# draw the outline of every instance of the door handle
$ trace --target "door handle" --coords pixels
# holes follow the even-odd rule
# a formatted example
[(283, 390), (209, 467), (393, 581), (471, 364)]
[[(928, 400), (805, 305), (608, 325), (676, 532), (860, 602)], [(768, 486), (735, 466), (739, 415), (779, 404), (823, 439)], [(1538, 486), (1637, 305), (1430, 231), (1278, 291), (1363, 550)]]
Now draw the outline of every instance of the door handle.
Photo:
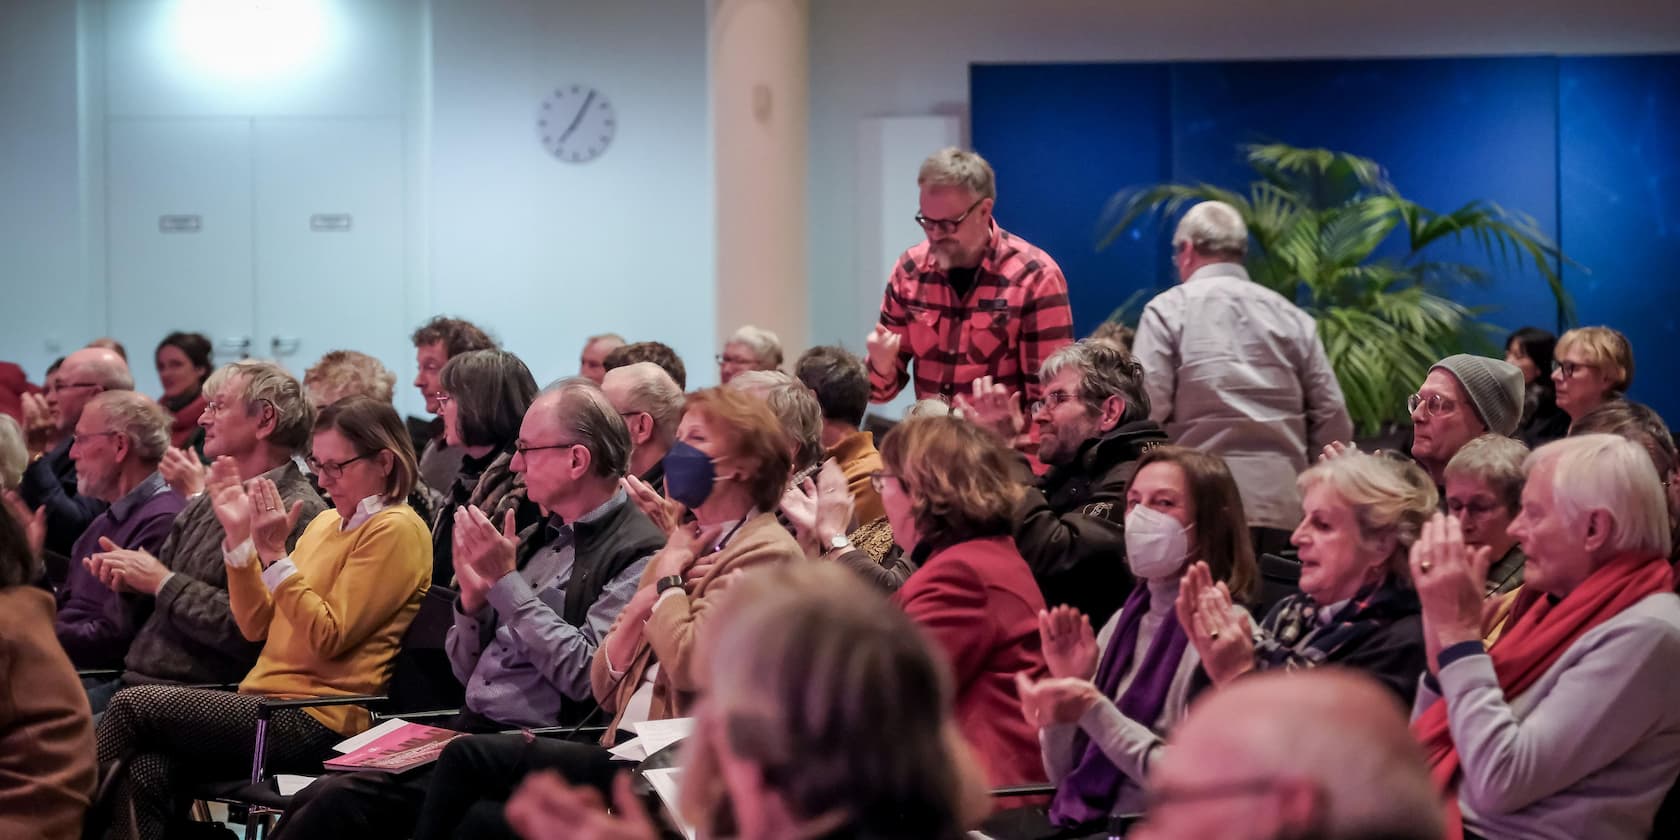
[(252, 339), (248, 336), (238, 336), (236, 337), (225, 337), (219, 342), (217, 350), (219, 354), (237, 355), (240, 360), (249, 358)]
[(278, 356), (292, 355), (298, 351), (301, 343), (297, 337), (275, 335), (271, 341), (271, 348), (273, 355)]

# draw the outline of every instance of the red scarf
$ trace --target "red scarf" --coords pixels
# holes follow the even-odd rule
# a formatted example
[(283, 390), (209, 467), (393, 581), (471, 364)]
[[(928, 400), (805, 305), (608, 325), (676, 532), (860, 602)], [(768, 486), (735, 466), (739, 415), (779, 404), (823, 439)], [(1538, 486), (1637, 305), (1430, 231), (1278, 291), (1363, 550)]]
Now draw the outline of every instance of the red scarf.
[[(1521, 695), (1545, 673), (1579, 637), (1651, 594), (1674, 590), (1673, 570), (1664, 558), (1624, 555), (1607, 562), (1561, 600), (1539, 599), (1495, 644), (1489, 653), (1503, 694), (1508, 701)], [(1445, 699), (1439, 699), (1413, 722), (1412, 731), (1424, 747), (1434, 782), (1445, 798), (1448, 840), (1461, 840), (1464, 832), (1457, 793), (1461, 764), (1448, 724)]]

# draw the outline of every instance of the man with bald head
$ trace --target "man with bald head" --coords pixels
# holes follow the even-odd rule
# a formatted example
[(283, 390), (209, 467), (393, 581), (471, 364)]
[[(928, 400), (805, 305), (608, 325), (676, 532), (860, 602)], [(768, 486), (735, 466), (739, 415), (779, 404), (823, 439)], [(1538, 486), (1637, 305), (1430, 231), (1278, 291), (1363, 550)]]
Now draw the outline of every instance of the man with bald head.
[(133, 391), (133, 380), (126, 362), (113, 350), (101, 347), (89, 347), (70, 353), (59, 370), (60, 384), (48, 398), (61, 432), (61, 441), (50, 451), (31, 453), (32, 462), (26, 470), (17, 489), (23, 503), (32, 511), (44, 509), (46, 527), (45, 550), (68, 557), (73, 545), (94, 518), (106, 509), (106, 502), (78, 493), (76, 466), (70, 455), (74, 432), (86, 405), (104, 391)]
[(681, 388), (663, 368), (652, 362), (637, 362), (605, 371), (600, 387), (616, 411), (623, 417), (630, 434), (632, 449), (628, 473), (662, 492), (663, 470), (662, 461), (674, 443), (685, 400)]
[(1149, 783), (1150, 810), (1145, 823), (1128, 836), (1145, 840), (1188, 840), (1217, 837), (1226, 840), (1439, 840), (1443, 835), (1442, 804), (1430, 781), (1421, 748), (1409, 733), (1404, 713), (1382, 685), (1355, 672), (1328, 668), (1307, 671), (1263, 673), (1244, 678), (1200, 701), (1172, 732), (1165, 752), (1151, 769)]

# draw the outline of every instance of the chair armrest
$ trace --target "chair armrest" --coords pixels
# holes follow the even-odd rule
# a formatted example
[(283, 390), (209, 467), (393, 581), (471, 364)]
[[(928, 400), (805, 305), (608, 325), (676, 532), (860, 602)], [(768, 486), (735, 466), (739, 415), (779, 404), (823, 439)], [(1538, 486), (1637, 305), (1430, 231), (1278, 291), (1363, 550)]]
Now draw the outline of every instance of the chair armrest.
[(81, 679), (113, 679), (118, 678), (123, 674), (123, 669), (80, 669), (76, 671), (77, 677)]
[(423, 720), (453, 717), (459, 715), (461, 710), (457, 708), (420, 711), (388, 713), (371, 712), (371, 715), (375, 723), (383, 722), (391, 719), (416, 720)]
[(569, 738), (575, 736), (589, 736), (589, 740), (597, 740), (608, 731), (607, 725), (576, 728), (568, 726), (538, 727), (540, 728), (506, 730), (510, 733), (526, 732), (539, 737)]
[(287, 699), (264, 698), (261, 702), (258, 714), (260, 718), (268, 718), (274, 710), (312, 708), (348, 705), (359, 705), (386, 701), (390, 698), (386, 695), (350, 695), (339, 696)]
[(999, 787), (990, 791), (990, 795), (995, 798), (1007, 797), (1051, 795), (1055, 793), (1057, 789), (1056, 785), (1046, 784), (1038, 784), (1034, 785), (1023, 785)]

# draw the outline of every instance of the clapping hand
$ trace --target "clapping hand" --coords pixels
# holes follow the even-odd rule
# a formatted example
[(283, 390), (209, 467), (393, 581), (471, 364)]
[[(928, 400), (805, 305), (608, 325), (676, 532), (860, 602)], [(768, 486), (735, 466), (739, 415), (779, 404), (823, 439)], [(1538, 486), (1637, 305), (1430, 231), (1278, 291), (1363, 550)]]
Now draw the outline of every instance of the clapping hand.
[(782, 512), (794, 527), (796, 536), (803, 546), (821, 551), (829, 547), (834, 536), (846, 534), (853, 517), (854, 503), (846, 478), (834, 459), (828, 459), (816, 475), (815, 480), (808, 478), (785, 492), (782, 498)]
[(866, 338), (866, 349), (869, 366), (879, 374), (890, 374), (897, 369), (901, 349), (902, 337), (900, 333), (894, 331), (882, 324), (877, 323), (874, 329)]
[(6, 491), (4, 498), (6, 507), (21, 527), (25, 528), (26, 540), (32, 554), (37, 557), (41, 556), (46, 534), (46, 508), (43, 506), (32, 510), (16, 490)]
[(1246, 611), (1234, 604), (1224, 582), (1214, 583), (1206, 563), (1199, 560), (1186, 571), (1175, 606), (1180, 623), (1200, 656), (1203, 669), (1216, 686), (1223, 685), (1254, 668), (1254, 627)]
[(224, 550), (235, 548), (251, 536), (251, 503), (247, 492), (239, 477), (237, 466), (231, 458), (224, 456), (216, 459), (211, 466), (207, 479), (207, 491), (211, 496), (212, 509), (224, 530)]
[(1006, 443), (1010, 443), (1026, 429), (1027, 419), (1022, 407), (1020, 392), (1010, 390), (1002, 384), (996, 384), (992, 376), (982, 376), (972, 382), (972, 395), (956, 394), (955, 404), (964, 418), (990, 431)]
[(613, 782), (613, 813), (608, 812), (599, 792), (591, 788), (569, 785), (553, 770), (545, 770), (528, 775), (508, 801), (504, 811), (508, 823), (523, 840), (654, 840), (660, 835), (642, 803), (632, 790), (629, 772), (621, 772)]
[(1426, 630), (1425, 637), (1429, 667), (1434, 671), (1439, 650), (1456, 643), (1481, 639), (1486, 574), (1491, 562), (1491, 549), (1487, 547), (1470, 548), (1463, 541), (1461, 525), (1456, 517), (1436, 513), (1424, 526), (1419, 538), (1410, 548), (1410, 566), (1414, 585), (1420, 600)]
[(59, 437), (60, 429), (54, 412), (45, 397), (40, 394), (26, 393), (21, 396), (23, 420), (22, 426), (25, 435), (28, 452), (31, 456), (38, 455), (46, 451)]
[(246, 488), (251, 519), (251, 537), (258, 556), (265, 567), (287, 554), (286, 543), (301, 517), (303, 500), (294, 501), (289, 510), (274, 483), (268, 479), (259, 477), (247, 483)]
[(474, 614), (485, 605), (488, 591), (494, 583), (516, 569), (518, 539), (515, 511), (510, 509), (504, 514), (501, 531), (475, 506), (462, 506), (455, 509), (452, 536), (452, 558), (464, 610)]
[(198, 458), (187, 450), (172, 447), (166, 450), (158, 466), (159, 472), (172, 489), (180, 496), (189, 498), (205, 489), (208, 474), (208, 470)]
[(1063, 605), (1037, 613), (1042, 648), (1052, 677), (1068, 677), (1089, 680), (1094, 678), (1097, 669), (1099, 652), (1094, 633), (1088, 617), (1073, 607)]
[(681, 503), (664, 498), (657, 489), (633, 475), (627, 475), (620, 481), (631, 501), (665, 533), (669, 535), (678, 529), (686, 513), (686, 509)]
[(1359, 449), (1351, 442), (1332, 441), (1324, 446), (1318, 459), (1320, 463), (1351, 454), (1358, 454)]
[(1068, 677), (1050, 677), (1035, 682), (1025, 672), (1016, 674), (1017, 689), (1021, 700), (1023, 715), (1030, 726), (1038, 730), (1054, 724), (1076, 724), (1086, 711), (1105, 699), (1090, 680)]
[(122, 549), (107, 537), (101, 537), (98, 544), (102, 550), (83, 559), (84, 566), (111, 591), (127, 591), (156, 596), (170, 572), (158, 559), (145, 551)]

